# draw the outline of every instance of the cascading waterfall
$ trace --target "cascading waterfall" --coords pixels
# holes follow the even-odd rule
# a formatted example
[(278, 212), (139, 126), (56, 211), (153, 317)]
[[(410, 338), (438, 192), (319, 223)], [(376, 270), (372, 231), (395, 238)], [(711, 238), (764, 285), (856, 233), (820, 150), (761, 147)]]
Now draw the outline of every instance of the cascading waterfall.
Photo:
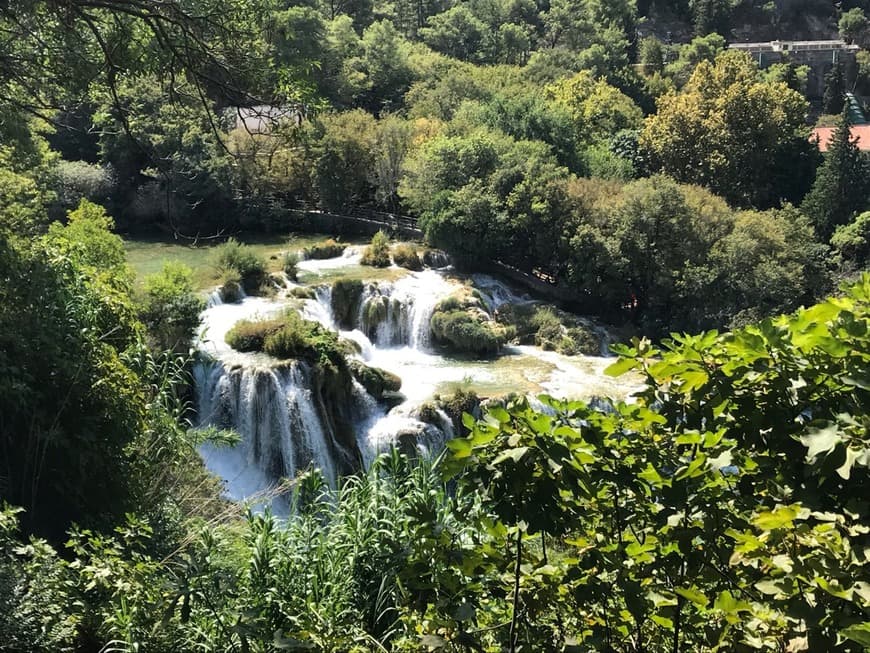
[(242, 435), (242, 441), (231, 450), (210, 446), (204, 452), (207, 464), (227, 479), (229, 495), (238, 498), (252, 495), (252, 484), (257, 492), (275, 485), (283, 478), (294, 478), (298, 472), (311, 467), (319, 468), (331, 484), (337, 480), (339, 461), (344, 469), (351, 467), (356, 453), (342, 447), (321, 414), (318, 406), (310, 368), (303, 362), (297, 361), (270, 367), (241, 367), (228, 365), (218, 361), (202, 361), (195, 368), (199, 425), (233, 429)]
[[(357, 328), (369, 337), (377, 347), (407, 346), (415, 350), (426, 351), (431, 345), (430, 321), (437, 303), (456, 290), (457, 286), (437, 272), (429, 270), (410, 274), (394, 282), (371, 283), (364, 286), (356, 321)], [(318, 303), (325, 304), (319, 295)]]
[(471, 276), (475, 287), (479, 292), (489, 310), (493, 311), (505, 303), (518, 304), (527, 303), (533, 301), (527, 294), (518, 294), (509, 286), (489, 275), (483, 274), (476, 274)]
[(436, 409), (434, 423), (423, 421), (420, 414), (420, 406), (403, 404), (386, 413), (376, 416), (366, 426), (360, 440), (360, 448), (366, 466), (370, 465), (376, 456), (396, 446), (408, 456), (428, 456), (437, 455), (444, 447), (447, 441), (454, 437), (454, 429), (450, 419), (442, 409)]
[[(206, 302), (206, 306), (210, 308), (224, 304), (224, 300), (222, 288), (218, 287), (211, 292), (207, 298)], [(244, 290), (241, 286), (237, 287), (236, 294), (240, 301), (247, 296)]]
[(314, 288), (315, 295), (317, 299), (315, 301), (309, 300), (304, 303), (303, 316), (307, 319), (315, 321), (332, 330), (337, 329), (333, 318), (331, 305), (332, 301), (332, 287), (328, 285), (319, 285)]
[[(356, 358), (399, 375), (404, 382), (405, 399), (398, 397), (392, 407), (375, 400), (358, 380), (344, 378), (343, 385), (325, 387), (323, 373), (301, 361), (278, 361), (262, 353), (239, 353), (225, 343), (225, 334), (238, 320), (268, 317), (287, 309), (285, 302), (253, 297), (234, 303), (224, 303), (219, 292), (214, 292), (202, 317), (205, 336), (197, 343), (204, 357), (194, 370), (200, 425), (235, 429), (243, 440), (235, 447), (202, 446), (201, 452), (209, 468), (226, 480), (229, 496), (240, 499), (255, 496), (306, 469), (317, 466), (333, 487), (339, 475), (370, 465), (376, 456), (395, 445), (408, 455), (436, 455), (453, 435), (453, 424), (446, 414), (427, 401), (446, 383), (495, 379), (494, 361), (465, 361), (449, 359), (431, 350), (430, 319), (439, 301), (462, 289), (462, 284), (440, 270), (409, 273), (397, 280), (366, 283), (357, 298), (344, 289), (342, 301), (354, 301), (349, 321), (347, 314), (341, 319), (350, 330), (340, 330), (331, 284), (312, 286), (315, 298), (302, 301), (303, 316), (339, 333), (341, 338), (355, 342)], [(603, 377), (595, 366), (590, 374), (577, 366), (586, 362), (527, 347), (511, 347), (503, 359), (517, 359), (510, 372), (542, 389), (561, 394), (569, 379)], [(490, 311), (506, 302), (519, 303), (534, 301), (487, 275), (476, 275), (471, 279)], [(338, 259), (304, 262), (319, 270), (357, 264), (358, 252), (350, 250)], [(281, 498), (271, 501), (281, 511)]]

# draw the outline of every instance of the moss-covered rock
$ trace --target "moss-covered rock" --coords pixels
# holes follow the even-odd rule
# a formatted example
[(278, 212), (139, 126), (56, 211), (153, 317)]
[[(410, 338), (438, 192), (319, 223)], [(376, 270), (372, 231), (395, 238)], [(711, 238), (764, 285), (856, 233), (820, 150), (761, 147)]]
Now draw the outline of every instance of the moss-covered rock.
[(226, 334), (225, 341), (234, 349), (241, 352), (260, 352), (265, 351), (265, 342), (268, 337), (281, 329), (285, 323), (284, 318), (273, 318), (271, 319), (249, 320), (242, 320), (236, 323)]
[(471, 286), (466, 286), (437, 303), (430, 321), (431, 332), (436, 343), (456, 353), (465, 353), (480, 356), (489, 356), (498, 353), (502, 346), (514, 337), (516, 331), (512, 326), (501, 324), (493, 320), (486, 311), (484, 302), (479, 292)]
[(602, 345), (600, 337), (591, 329), (585, 326), (579, 325), (567, 329), (562, 341), (560, 352), (567, 355), (585, 354), (586, 355), (596, 355), (600, 354)]
[(381, 324), (387, 320), (389, 313), (390, 299), (385, 296), (373, 296), (368, 299), (363, 307), (361, 329), (366, 333), (368, 337), (372, 338)]
[(419, 420), (429, 424), (438, 425), (439, 419), (438, 413), (439, 407), (437, 403), (433, 401), (428, 401), (423, 403), (417, 408), (416, 415)]
[(538, 303), (530, 302), (511, 304), (503, 304), (494, 311), (494, 318), (500, 323), (514, 327), (516, 331), (516, 338), (520, 344), (528, 345), (535, 344), (535, 337), (539, 329), (538, 325), (534, 322), (534, 318), (541, 308)]
[(523, 344), (534, 344), (545, 350), (556, 351), (565, 355), (587, 354), (592, 356), (600, 352), (601, 342), (593, 327), (588, 322), (555, 307), (532, 302), (526, 302), (521, 304), (507, 304), (499, 307), (495, 315), (497, 322), (515, 327), (518, 341)]
[(454, 427), (454, 432), (458, 435), (467, 435), (468, 429), (463, 425), (462, 418), (463, 414), (467, 413), (476, 418), (480, 418), (480, 413), (481, 399), (473, 390), (461, 388), (457, 388), (453, 393), (446, 395), (437, 395), (434, 399), (436, 406), (444, 411), (450, 419)]
[(310, 300), (316, 299), (316, 294), (313, 288), (306, 286), (293, 286), (288, 292), (289, 295), (297, 299)]
[(551, 311), (546, 319), (541, 320), (537, 331), (534, 336), (534, 342), (543, 349), (555, 351), (565, 355), (595, 355), (599, 353), (601, 348), (601, 341), (592, 328), (569, 315), (565, 314), (558, 315)]
[(332, 284), (331, 306), (334, 318), (342, 329), (352, 329), (356, 327), (356, 320), (359, 310), (363, 289), (363, 284), (361, 280), (339, 279)]
[(386, 393), (395, 393), (400, 391), (402, 383), (401, 378), (394, 374), (382, 369), (365, 365), (362, 361), (353, 360), (349, 360), (349, 367), (354, 377), (359, 383), (363, 385), (369, 394), (378, 399), (382, 399)]
[(435, 308), (435, 312), (445, 312), (459, 310), (475, 309), (486, 314), (486, 306), (480, 293), (477, 289), (470, 285), (464, 285), (455, 291), (449, 296), (438, 303)]
[(240, 301), (245, 296), (240, 281), (237, 279), (226, 279), (220, 287), (220, 292), (221, 300), (225, 303), (234, 303)]
[(238, 351), (245, 352), (261, 351), (280, 359), (302, 359), (324, 367), (334, 366), (340, 368), (346, 368), (345, 353), (346, 349), (339, 341), (337, 334), (312, 321), (303, 319), (296, 311), (289, 310), (282, 315), (266, 319), (252, 320), (241, 320), (230, 329), (225, 337), (225, 342)]
[(347, 356), (362, 355), (362, 346), (357, 341), (347, 338), (339, 338), (339, 345), (343, 353)]

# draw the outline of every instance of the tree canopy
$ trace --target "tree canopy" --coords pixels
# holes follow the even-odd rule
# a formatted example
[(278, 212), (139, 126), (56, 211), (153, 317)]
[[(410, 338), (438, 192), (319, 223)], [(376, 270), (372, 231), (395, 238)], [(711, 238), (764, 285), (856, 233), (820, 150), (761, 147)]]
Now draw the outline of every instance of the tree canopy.
[(714, 63), (700, 62), (685, 87), (679, 92), (668, 93), (659, 99), (658, 112), (646, 120), (640, 143), (650, 155), (653, 166), (681, 181), (705, 185), (736, 205), (766, 207), (778, 205), (782, 201), (800, 201), (808, 188), (815, 165), (815, 148), (807, 141), (808, 133), (804, 121), (808, 106), (802, 96), (783, 83), (759, 80), (756, 66), (746, 54), (734, 51), (719, 54)]

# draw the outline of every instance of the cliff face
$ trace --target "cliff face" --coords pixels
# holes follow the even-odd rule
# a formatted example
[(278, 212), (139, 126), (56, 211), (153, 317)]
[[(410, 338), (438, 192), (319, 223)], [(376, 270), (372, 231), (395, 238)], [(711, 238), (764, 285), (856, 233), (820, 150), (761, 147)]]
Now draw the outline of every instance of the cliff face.
[[(733, 42), (769, 41), (774, 40), (825, 40), (838, 38), (838, 13), (833, 3), (827, 0), (776, 0), (772, 2), (762, 2), (758, 0), (744, 0), (726, 15), (721, 17), (706, 31), (718, 32)], [(642, 36), (653, 35), (666, 42), (669, 35), (673, 43), (688, 42), (698, 34), (695, 17), (690, 9), (674, 2), (655, 0), (651, 2), (637, 2), (642, 19), (638, 28)]]

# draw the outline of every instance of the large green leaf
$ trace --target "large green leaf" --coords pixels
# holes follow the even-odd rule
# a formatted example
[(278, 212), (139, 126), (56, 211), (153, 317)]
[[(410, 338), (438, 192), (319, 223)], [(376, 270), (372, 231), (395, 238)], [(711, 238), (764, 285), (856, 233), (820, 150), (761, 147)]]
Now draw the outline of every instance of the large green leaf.
[(870, 648), (870, 622), (865, 622), (853, 625), (840, 631), (841, 636), (858, 643), (866, 648)]
[(795, 507), (789, 506), (779, 506), (772, 511), (764, 511), (755, 516), (752, 521), (753, 525), (763, 530), (772, 530), (791, 527), (794, 519), (798, 516), (798, 511)]
[(604, 373), (610, 376), (617, 377), (622, 375), (638, 366), (638, 362), (631, 358), (621, 358), (604, 369)]
[(709, 602), (708, 598), (696, 587), (688, 588), (677, 588), (673, 591), (679, 595), (698, 605), (705, 607)]

